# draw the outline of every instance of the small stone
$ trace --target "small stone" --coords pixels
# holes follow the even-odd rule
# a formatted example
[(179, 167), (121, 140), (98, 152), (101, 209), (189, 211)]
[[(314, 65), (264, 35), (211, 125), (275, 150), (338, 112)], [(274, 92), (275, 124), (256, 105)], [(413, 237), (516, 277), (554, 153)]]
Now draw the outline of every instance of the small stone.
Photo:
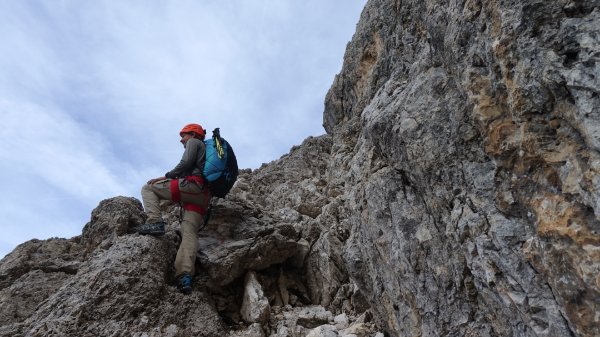
[(338, 333), (336, 327), (332, 325), (326, 324), (327, 325), (322, 325), (311, 330), (309, 332), (306, 336), (307, 337), (338, 337)]
[(344, 313), (341, 314), (334, 317), (334, 321), (335, 325), (338, 330), (342, 330), (348, 327), (349, 321), (347, 315)]

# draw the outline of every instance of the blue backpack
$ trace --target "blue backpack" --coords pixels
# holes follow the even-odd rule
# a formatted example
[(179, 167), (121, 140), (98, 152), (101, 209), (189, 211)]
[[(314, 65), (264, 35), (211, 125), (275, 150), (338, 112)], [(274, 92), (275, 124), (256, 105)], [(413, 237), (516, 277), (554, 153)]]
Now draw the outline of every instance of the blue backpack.
[(230, 190), (237, 179), (238, 171), (237, 161), (233, 149), (225, 139), (221, 138), (219, 128), (215, 128), (213, 132), (212, 138), (204, 141), (206, 149), (206, 158), (203, 173), (204, 178), (208, 181), (208, 185), (212, 195), (223, 199)]

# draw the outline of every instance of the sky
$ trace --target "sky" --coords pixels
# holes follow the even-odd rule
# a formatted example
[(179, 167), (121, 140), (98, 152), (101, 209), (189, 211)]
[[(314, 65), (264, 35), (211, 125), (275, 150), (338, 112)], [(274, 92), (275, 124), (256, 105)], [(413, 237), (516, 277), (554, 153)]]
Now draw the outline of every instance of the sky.
[(17, 245), (31, 239), (68, 238), (78, 235), (101, 200), (121, 195), (139, 198), (141, 186), (149, 179), (162, 176), (179, 162), (183, 151), (178, 132), (187, 123), (199, 123), (210, 132), (217, 127), (235, 150), (240, 168), (255, 168), (279, 158), (307, 137), (325, 134), (322, 119), (325, 95), (341, 68), (346, 45), (351, 39), (366, 0), (235, 0), (175, 1), (109, 0), (99, 1), (57, 0), (0, 0), (0, 176), (4, 178), (0, 202), (0, 258), (11, 252)]

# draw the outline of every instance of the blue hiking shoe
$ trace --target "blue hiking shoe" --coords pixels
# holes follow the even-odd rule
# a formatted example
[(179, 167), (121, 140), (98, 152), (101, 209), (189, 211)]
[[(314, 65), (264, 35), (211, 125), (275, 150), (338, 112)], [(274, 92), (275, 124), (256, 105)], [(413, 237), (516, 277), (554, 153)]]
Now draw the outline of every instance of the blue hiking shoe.
[(132, 228), (133, 231), (143, 235), (146, 235), (161, 236), (165, 234), (165, 223), (163, 222), (158, 222), (154, 223), (146, 223)]
[(192, 278), (188, 273), (184, 273), (177, 277), (177, 287), (182, 293), (187, 295), (191, 293), (192, 291)]

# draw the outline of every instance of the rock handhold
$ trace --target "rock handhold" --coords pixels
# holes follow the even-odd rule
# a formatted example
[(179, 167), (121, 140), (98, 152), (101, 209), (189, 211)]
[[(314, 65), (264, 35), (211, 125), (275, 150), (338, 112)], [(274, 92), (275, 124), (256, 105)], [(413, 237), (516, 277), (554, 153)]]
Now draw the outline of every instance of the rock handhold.
[(115, 240), (119, 236), (127, 234), (129, 228), (144, 222), (145, 217), (141, 202), (135, 198), (119, 196), (101, 201), (99, 205), (92, 211), (91, 220), (83, 228), (81, 241), (86, 255), (89, 254), (99, 246), (105, 249), (109, 247)]

